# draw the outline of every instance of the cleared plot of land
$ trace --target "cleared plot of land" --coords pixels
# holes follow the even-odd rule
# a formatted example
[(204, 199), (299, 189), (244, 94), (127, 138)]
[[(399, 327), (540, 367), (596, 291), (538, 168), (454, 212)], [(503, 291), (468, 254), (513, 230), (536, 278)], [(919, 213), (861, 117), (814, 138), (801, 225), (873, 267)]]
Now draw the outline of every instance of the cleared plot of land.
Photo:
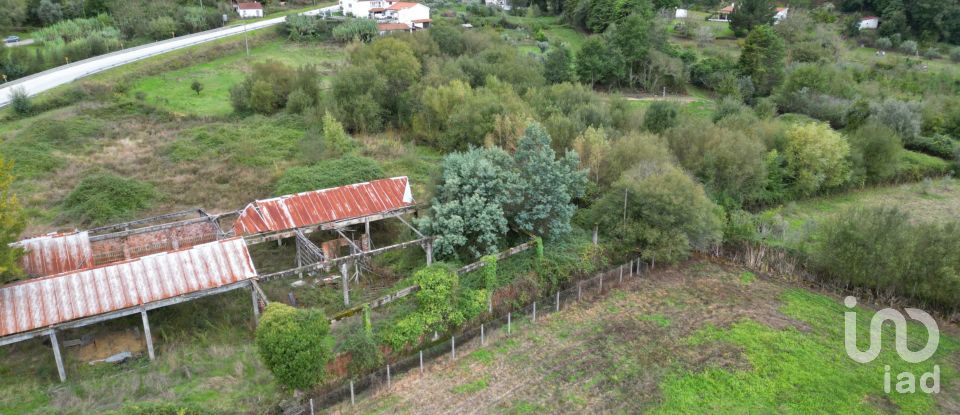
[[(251, 49), (249, 57), (242, 52), (177, 70), (163, 73), (145, 78), (136, 83), (128, 94), (132, 97), (142, 98), (148, 103), (177, 114), (186, 114), (206, 116), (218, 116), (227, 115), (232, 112), (229, 92), (231, 87), (241, 82), (254, 64), (270, 60), (281, 62), (294, 67), (310, 64), (316, 65), (324, 78), (332, 74), (334, 66), (343, 59), (342, 49), (317, 43), (307, 43), (301, 44), (276, 40)], [(203, 86), (203, 90), (198, 94), (191, 89), (192, 81), (199, 81)]]
[[(960, 345), (954, 337), (941, 336), (939, 351), (931, 361), (914, 365), (901, 361), (894, 350), (892, 336), (885, 336), (881, 357), (868, 364), (858, 364), (844, 354), (843, 306), (838, 299), (756, 277), (739, 269), (699, 261), (681, 268), (657, 272), (646, 279), (628, 283), (627, 289), (612, 291), (606, 299), (541, 318), (537, 324), (517, 323), (513, 337), (500, 334), (483, 348), (474, 342), (460, 350), (456, 362), (444, 357), (422, 377), (414, 372), (395, 379), (392, 388), (362, 397), (357, 406), (342, 405), (332, 410), (341, 413), (736, 413), (950, 413), (960, 408), (957, 375)], [(883, 365), (890, 365), (894, 373), (909, 370), (919, 375), (936, 364), (940, 365), (942, 388), (940, 395), (883, 393)], [(911, 325), (912, 343), (925, 342), (923, 329)], [(866, 327), (872, 314), (861, 308), (859, 326)], [(861, 348), (866, 345), (867, 330), (860, 330)]]

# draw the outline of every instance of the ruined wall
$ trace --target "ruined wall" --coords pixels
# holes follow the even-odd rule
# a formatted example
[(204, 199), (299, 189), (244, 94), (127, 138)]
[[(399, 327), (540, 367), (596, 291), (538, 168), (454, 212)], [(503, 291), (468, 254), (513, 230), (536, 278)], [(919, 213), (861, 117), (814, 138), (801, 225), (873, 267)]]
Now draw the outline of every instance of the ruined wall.
[(94, 264), (99, 265), (131, 258), (139, 257), (165, 251), (186, 248), (199, 244), (217, 240), (217, 227), (209, 221), (182, 224), (171, 228), (132, 234), (131, 235), (92, 241), (91, 246), (93, 252)]

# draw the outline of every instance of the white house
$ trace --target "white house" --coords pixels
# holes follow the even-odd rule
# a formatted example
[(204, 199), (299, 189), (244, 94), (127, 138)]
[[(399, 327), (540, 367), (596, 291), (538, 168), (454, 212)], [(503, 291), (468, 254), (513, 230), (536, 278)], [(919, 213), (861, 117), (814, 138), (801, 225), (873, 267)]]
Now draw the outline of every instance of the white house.
[(241, 18), (252, 18), (263, 17), (263, 7), (260, 3), (256, 2), (242, 2), (234, 4), (235, 9)]
[(686, 9), (677, 8), (675, 12), (675, 18), (678, 19), (684, 19), (688, 17), (688, 10)]
[(387, 19), (395, 21), (399, 23), (404, 23), (415, 28), (423, 28), (428, 27), (431, 22), (430, 15), (430, 8), (419, 3), (401, 2), (396, 2), (385, 9), (384, 14)]
[(872, 29), (877, 29), (879, 24), (879, 17), (873, 16), (866, 16), (860, 19), (859, 26), (859, 30)]
[(783, 7), (777, 7), (776, 12), (773, 18), (774, 20), (774, 24), (778, 23), (783, 20), (786, 19), (788, 14), (789, 8)]
[(722, 22), (729, 22), (729, 15), (732, 14), (735, 9), (735, 3), (731, 3), (730, 5), (716, 11), (713, 16), (708, 19), (709, 21)]

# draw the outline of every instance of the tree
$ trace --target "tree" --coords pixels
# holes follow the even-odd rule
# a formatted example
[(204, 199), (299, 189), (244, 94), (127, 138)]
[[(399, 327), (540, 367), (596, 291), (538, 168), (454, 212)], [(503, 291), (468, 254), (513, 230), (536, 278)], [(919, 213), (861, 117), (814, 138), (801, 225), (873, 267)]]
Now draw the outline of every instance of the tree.
[(588, 127), (585, 131), (576, 138), (573, 143), (573, 147), (580, 157), (581, 163), (581, 167), (588, 170), (594, 177), (597, 184), (600, 182), (601, 169), (604, 169), (611, 147), (606, 134), (603, 128)]
[(32, 103), (30, 98), (23, 87), (19, 87), (12, 90), (11, 106), (16, 114), (22, 117), (29, 115), (32, 111)]
[(19, 259), (22, 254), (22, 249), (11, 247), (10, 244), (16, 242), (20, 234), (26, 226), (26, 221), (19, 203), (18, 199), (11, 189), (14, 179), (12, 169), (13, 165), (0, 157), (0, 283), (9, 282), (21, 277), (23, 273), (19, 265)]
[(663, 101), (655, 101), (648, 109), (644, 117), (644, 128), (651, 132), (659, 134), (676, 125), (676, 119), (678, 114), (677, 105)]
[(730, 27), (738, 38), (745, 36), (757, 26), (773, 24), (773, 18), (776, 13), (775, 7), (773, 2), (769, 0), (742, 0), (736, 4), (734, 11), (729, 15), (730, 23)]
[(891, 177), (896, 173), (903, 146), (900, 137), (891, 129), (881, 124), (874, 122), (869, 122), (854, 131), (849, 137), (851, 148), (851, 157), (854, 161), (854, 176), (861, 182), (877, 182)]
[(11, 28), (19, 27), (26, 20), (28, 8), (27, 0), (0, 0), (0, 10), (5, 11), (0, 14), (0, 27)]
[(761, 25), (752, 30), (745, 41), (738, 65), (742, 75), (750, 77), (759, 96), (767, 96), (781, 81), (784, 75), (785, 48), (783, 42), (769, 26)]
[(434, 242), (434, 253), (439, 258), (453, 258), (462, 252), (472, 258), (497, 252), (500, 239), (509, 230), (505, 207), (517, 203), (517, 190), (520, 185), (520, 178), (511, 168), (512, 158), (500, 148), (485, 149), (472, 149), (463, 153), (450, 153), (443, 159), (441, 179), (430, 207), (431, 217), (420, 222), (424, 230), (437, 238)]
[(638, 14), (631, 14), (610, 27), (607, 33), (607, 37), (613, 48), (617, 50), (619, 56), (623, 57), (622, 63), (625, 67), (625, 73), (627, 82), (631, 87), (635, 87), (636, 76), (640, 71), (642, 66), (646, 61), (650, 43), (651, 20)]
[(872, 114), (870, 118), (894, 130), (906, 143), (916, 139), (921, 134), (922, 118), (919, 105), (915, 103), (896, 100), (896, 99), (889, 98), (879, 104), (873, 105), (871, 109)]
[(619, 72), (619, 60), (615, 53), (608, 45), (604, 38), (597, 35), (588, 38), (584, 43), (580, 51), (576, 56), (575, 63), (577, 76), (580, 81), (588, 83), (592, 86), (597, 83), (606, 82), (616, 78), (615, 74)]
[(324, 380), (327, 362), (333, 357), (333, 339), (330, 335), (329, 322), (320, 309), (297, 309), (278, 302), (272, 302), (267, 307), (256, 330), (256, 343), (259, 355), (280, 384), (297, 389), (306, 389)]
[(199, 96), (201, 91), (204, 89), (204, 85), (198, 80), (194, 80), (191, 84), (191, 90), (192, 90)]
[(158, 40), (170, 38), (174, 36), (176, 31), (177, 25), (176, 21), (172, 18), (168, 16), (161, 16), (149, 21), (148, 28), (149, 34), (154, 40)]
[(809, 196), (820, 190), (837, 187), (845, 183), (850, 178), (850, 167), (848, 159), (850, 148), (848, 143), (840, 134), (833, 130), (826, 123), (809, 123), (800, 125), (795, 125), (786, 131), (786, 137), (787, 141), (784, 154), (789, 177), (792, 181), (793, 190), (800, 195)]
[(334, 158), (339, 157), (353, 150), (356, 146), (356, 142), (346, 133), (342, 124), (328, 111), (325, 113), (322, 121), (323, 125), (323, 131), (324, 150), (328, 157)]
[(59, 21), (63, 18), (61, 8), (59, 3), (55, 3), (50, 0), (41, 0), (34, 10), (34, 13), (38, 19), (44, 26), (48, 26)]
[(558, 44), (553, 46), (551, 50), (545, 55), (544, 76), (548, 82), (553, 84), (571, 81), (573, 76), (571, 57), (569, 50), (563, 44)]
[(567, 151), (563, 158), (557, 159), (554, 151), (550, 146), (550, 138), (546, 131), (540, 124), (534, 123), (527, 128), (514, 155), (514, 165), (521, 180), (516, 208), (511, 212), (513, 216), (512, 222), (521, 230), (540, 235), (560, 236), (570, 231), (570, 220), (577, 208), (572, 203), (573, 199), (583, 196), (587, 182), (585, 173), (578, 170), (579, 158), (575, 151)]
[(722, 209), (709, 200), (701, 186), (678, 168), (668, 163), (652, 161), (640, 163), (625, 173), (595, 205), (592, 212), (596, 222), (608, 233), (619, 237), (629, 246), (638, 248), (643, 259), (672, 262), (686, 258), (692, 249), (706, 250), (718, 243), (722, 235)]

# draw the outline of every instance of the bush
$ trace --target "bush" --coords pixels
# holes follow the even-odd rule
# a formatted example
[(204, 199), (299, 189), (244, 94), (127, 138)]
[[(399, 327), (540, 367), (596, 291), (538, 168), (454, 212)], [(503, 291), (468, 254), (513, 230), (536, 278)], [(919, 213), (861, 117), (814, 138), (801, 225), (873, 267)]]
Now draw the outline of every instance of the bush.
[(903, 147), (900, 139), (894, 131), (883, 125), (871, 122), (854, 131), (849, 137), (851, 148), (851, 157), (853, 161), (854, 176), (857, 182), (875, 182), (888, 179), (895, 174)]
[(374, 180), (385, 177), (385, 173), (376, 161), (368, 158), (352, 155), (321, 161), (311, 166), (289, 168), (282, 175), (277, 184), (276, 195), (283, 195), (341, 186)]
[(885, 50), (890, 50), (893, 46), (893, 44), (890, 38), (886, 37), (881, 37), (876, 40), (876, 46), (878, 49)]
[(663, 101), (656, 101), (651, 104), (646, 113), (644, 119), (644, 128), (651, 132), (659, 134), (674, 126), (676, 123), (678, 112), (676, 104)]
[(305, 92), (301, 89), (295, 89), (288, 97), (286, 105), (286, 110), (295, 114), (301, 114), (313, 105), (313, 99)]
[(954, 167), (952, 163), (940, 158), (924, 154), (911, 151), (902, 151), (893, 180), (915, 182), (927, 177), (939, 177), (950, 173)]
[(261, 358), (280, 384), (297, 389), (306, 389), (324, 380), (327, 362), (333, 357), (333, 340), (329, 333), (330, 329), (329, 322), (320, 309), (297, 309), (278, 302), (272, 302), (267, 307), (256, 330), (256, 345)]
[(911, 102), (906, 102), (893, 99), (888, 99), (883, 102), (872, 106), (871, 111), (872, 113), (871, 118), (884, 125), (894, 130), (907, 144), (918, 137), (920, 133), (922, 124), (922, 117), (921, 110), (918, 104)]
[(849, 284), (887, 295), (891, 293), (918, 301), (946, 311), (956, 311), (960, 305), (960, 281), (956, 270), (960, 268), (960, 252), (954, 248), (960, 244), (960, 223), (950, 222), (939, 224), (912, 224), (908, 215), (896, 209), (882, 208), (850, 210), (827, 220), (814, 235), (815, 246), (811, 256), (815, 268), (821, 275), (842, 285)]
[(167, 403), (153, 403), (139, 404), (139, 403), (124, 407), (122, 410), (115, 412), (108, 412), (108, 414), (119, 415), (212, 415), (215, 413), (193, 405), (187, 405)]
[(349, 353), (351, 357), (348, 366), (348, 372), (352, 378), (358, 378), (374, 368), (378, 368), (383, 364), (384, 358), (378, 343), (371, 333), (363, 327), (359, 327), (350, 333), (344, 342), (343, 346), (343, 350)]
[(927, 49), (923, 52), (923, 56), (929, 59), (940, 59), (942, 56), (939, 50), (933, 47)]
[(80, 223), (96, 226), (119, 220), (131, 218), (137, 212), (149, 207), (152, 201), (156, 199), (157, 193), (151, 184), (121, 177), (111, 174), (94, 174), (81, 180), (62, 203), (66, 215)]
[(370, 41), (377, 36), (378, 32), (376, 21), (364, 18), (358, 19), (348, 19), (332, 29), (332, 35), (334, 39), (340, 42), (349, 42), (354, 40), (358, 40), (365, 43)]
[(955, 152), (958, 148), (958, 143), (949, 136), (942, 134), (934, 134), (930, 136), (919, 136), (913, 139), (904, 142), (906, 148), (934, 156), (949, 160), (954, 158)]
[(811, 195), (821, 190), (837, 187), (846, 183), (850, 176), (850, 167), (847, 159), (850, 152), (849, 144), (842, 136), (827, 125), (822, 123), (810, 123), (802, 125), (796, 125), (787, 130), (786, 135), (787, 140), (784, 156), (792, 188), (797, 194), (805, 196)]
[(950, 49), (949, 55), (951, 60), (956, 63), (960, 63), (960, 46), (956, 47), (954, 47)]
[(918, 51), (918, 43), (912, 40), (908, 40), (903, 42), (898, 46), (899, 50), (906, 54), (915, 55)]
[(32, 111), (32, 103), (30, 98), (23, 87), (13, 89), (11, 103), (14, 113), (22, 117), (30, 115)]

